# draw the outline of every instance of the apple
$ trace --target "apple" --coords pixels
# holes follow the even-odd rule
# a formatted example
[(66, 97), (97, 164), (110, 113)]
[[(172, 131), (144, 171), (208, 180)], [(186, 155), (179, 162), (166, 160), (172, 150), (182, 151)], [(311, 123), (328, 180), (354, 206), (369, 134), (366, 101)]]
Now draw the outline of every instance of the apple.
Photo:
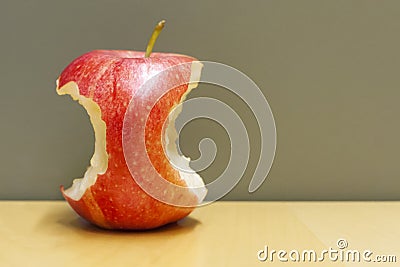
[[(154, 43), (164, 25), (162, 20), (156, 27), (149, 42), (146, 52), (114, 50), (98, 50), (86, 53), (72, 61), (62, 72), (57, 81), (56, 91), (60, 95), (69, 95), (86, 109), (93, 127), (95, 135), (94, 153), (84, 177), (73, 181), (73, 185), (67, 189), (61, 186), (61, 192), (69, 204), (81, 217), (100, 227), (110, 229), (152, 229), (182, 219), (193, 211), (195, 205), (204, 199), (206, 192), (196, 193), (190, 190), (190, 185), (205, 186), (201, 178), (197, 173), (184, 175), (169, 162), (163, 148), (168, 146), (163, 134), (163, 124), (167, 120), (167, 128), (174, 127), (174, 120), (169, 121), (168, 116), (171, 110), (185, 99), (186, 94), (197, 85), (189, 84), (192, 77), (200, 77), (201, 65), (195, 58), (179, 54), (165, 53), (151, 53)], [(124, 119), (132, 100), (139, 99), (145, 101), (153, 93), (152, 89), (143, 92), (138, 89), (154, 75), (181, 63), (190, 63), (188, 68), (180, 68), (176, 75), (181, 81), (181, 85), (174, 88), (164, 88), (166, 80), (160, 79), (153, 81), (152, 88), (166, 90), (163, 95), (152, 107), (148, 118), (138, 117), (135, 122), (131, 120), (124, 123), (138, 124), (145, 123), (143, 135), (146, 141), (146, 150), (152, 166), (148, 166), (149, 161), (139, 160), (136, 165), (136, 169), (153, 168), (166, 180), (188, 190), (173, 197), (183, 199), (192, 205), (178, 206), (165, 203), (147, 194), (132, 176), (124, 155), (123, 140), (123, 131)], [(157, 190), (166, 190), (162, 186), (154, 185)], [(165, 192), (173, 195), (175, 192)]]

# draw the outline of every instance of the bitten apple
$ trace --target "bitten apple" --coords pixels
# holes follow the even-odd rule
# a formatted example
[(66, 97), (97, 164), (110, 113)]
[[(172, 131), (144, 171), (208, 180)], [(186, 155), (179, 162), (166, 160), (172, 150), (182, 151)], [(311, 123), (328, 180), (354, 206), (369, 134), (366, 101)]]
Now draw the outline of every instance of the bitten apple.
[[(189, 84), (191, 78), (200, 78), (201, 64), (197, 62), (195, 58), (183, 55), (166, 53), (150, 53), (155, 41), (164, 24), (163, 20), (156, 27), (151, 38), (146, 52), (98, 50), (87, 53), (79, 57), (67, 66), (57, 80), (57, 93), (61, 95), (69, 95), (80, 103), (87, 111), (95, 133), (95, 150), (89, 166), (83, 178), (74, 180), (73, 185), (65, 190), (61, 187), (62, 194), (74, 210), (81, 216), (92, 223), (103, 228), (112, 229), (149, 229), (161, 226), (178, 220), (186, 216), (192, 211), (194, 207), (180, 207), (167, 204), (160, 201), (147, 194), (136, 182), (129, 169), (124, 156), (122, 135), (124, 119), (130, 103), (133, 98), (144, 98), (153, 91), (141, 92), (137, 89), (154, 75), (168, 68), (184, 63), (190, 63), (188, 68), (180, 68), (176, 76), (182, 81), (182, 85), (172, 88), (165, 88), (165, 93), (152, 108), (148, 118), (137, 118), (142, 121), (146, 119), (145, 130), (146, 149), (149, 159), (156, 170), (163, 178), (174, 184), (188, 188), (187, 193), (177, 197), (186, 198), (188, 203), (196, 204), (201, 202), (205, 196), (205, 192), (199, 194), (189, 190), (189, 185), (204, 186), (201, 177), (195, 173), (183, 175), (170, 164), (163, 148), (166, 142), (163, 137), (163, 122), (167, 120), (167, 127), (174, 127), (174, 121), (168, 121), (168, 116), (171, 110), (182, 101), (190, 90), (196, 86)], [(160, 80), (153, 81), (155, 88), (162, 88), (166, 81)], [(138, 169), (149, 166), (142, 165), (149, 161), (140, 161), (136, 164)]]

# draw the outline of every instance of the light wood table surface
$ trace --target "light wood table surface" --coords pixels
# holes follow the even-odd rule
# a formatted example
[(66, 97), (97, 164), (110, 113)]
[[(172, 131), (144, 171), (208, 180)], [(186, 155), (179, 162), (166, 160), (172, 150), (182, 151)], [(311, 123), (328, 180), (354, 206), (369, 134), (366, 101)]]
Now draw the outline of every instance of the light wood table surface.
[[(156, 230), (143, 232), (117, 232), (102, 230), (87, 223), (81, 219), (62, 201), (0, 201), (0, 266), (14, 267), (39, 266), (73, 266), (77, 267), (108, 266), (267, 266), (400, 266), (400, 202), (218, 202), (197, 209), (187, 218), (177, 223)], [(257, 257), (258, 251), (268, 246), (268, 250), (284, 250), (288, 253), (294, 249), (301, 253), (305, 250), (313, 250), (319, 253), (330, 248), (338, 250), (337, 240), (342, 238), (346, 240), (348, 247), (341, 250), (373, 251), (371, 259), (378, 255), (395, 255), (397, 263), (352, 262), (332, 261), (326, 256), (323, 262), (292, 262), (287, 253), (288, 262), (281, 262), (275, 254), (273, 260), (260, 261)]]

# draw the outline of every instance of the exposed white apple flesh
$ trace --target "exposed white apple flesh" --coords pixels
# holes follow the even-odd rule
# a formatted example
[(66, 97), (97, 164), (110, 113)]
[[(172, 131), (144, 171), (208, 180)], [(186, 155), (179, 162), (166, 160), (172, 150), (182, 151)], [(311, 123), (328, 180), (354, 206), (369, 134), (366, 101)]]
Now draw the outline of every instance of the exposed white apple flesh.
[[(71, 187), (67, 188), (64, 192), (70, 198), (77, 201), (82, 197), (86, 190), (96, 182), (98, 174), (104, 174), (108, 166), (108, 155), (106, 149), (106, 124), (102, 119), (101, 110), (98, 104), (88, 97), (80, 95), (78, 85), (74, 82), (66, 83), (62, 88), (58, 88), (58, 79), (57, 81), (57, 93), (60, 95), (69, 95), (72, 99), (76, 101), (86, 110), (93, 128), (95, 138), (94, 153), (90, 161), (90, 165), (87, 169), (83, 178), (74, 179)], [(174, 108), (173, 116), (169, 116), (166, 122), (165, 134), (163, 140), (165, 151), (169, 159), (176, 163), (179, 168), (178, 170), (181, 178), (186, 182), (187, 187), (191, 188), (204, 187), (204, 183), (201, 177), (195, 171), (191, 170), (190, 164), (190, 158), (183, 156), (178, 153), (177, 145), (178, 135), (175, 128), (175, 121), (182, 110), (182, 104), (189, 93), (199, 85), (196, 81), (200, 79), (202, 64), (198, 62), (192, 62), (190, 79), (187, 91), (183, 94), (178, 106)], [(206, 190), (201, 192), (197, 190), (191, 190), (197, 196), (199, 203), (205, 198)], [(184, 170), (190, 170), (192, 172), (182, 171)]]

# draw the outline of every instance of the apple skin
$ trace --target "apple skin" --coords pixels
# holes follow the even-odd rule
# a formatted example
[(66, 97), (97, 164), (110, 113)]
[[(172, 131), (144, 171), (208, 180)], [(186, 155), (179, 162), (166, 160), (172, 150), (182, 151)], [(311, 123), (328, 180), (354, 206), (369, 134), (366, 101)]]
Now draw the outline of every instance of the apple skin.
[[(61, 185), (61, 192), (72, 208), (83, 218), (100, 227), (108, 229), (152, 229), (179, 220), (186, 216), (192, 211), (194, 207), (179, 207), (166, 204), (155, 199), (144, 192), (132, 177), (125, 161), (122, 147), (122, 133), (124, 117), (132, 97), (146, 97), (137, 94), (137, 89), (151, 76), (169, 67), (186, 62), (194, 62), (195, 58), (177, 54), (159, 53), (154, 53), (148, 58), (144, 58), (144, 52), (113, 50), (97, 50), (82, 55), (69, 64), (61, 74), (58, 80), (57, 91), (70, 82), (75, 82), (79, 89), (79, 94), (93, 100), (100, 107), (102, 120), (106, 123), (106, 149), (108, 157), (108, 166), (104, 174), (98, 174), (95, 183), (86, 189), (82, 197), (77, 200), (70, 197)], [(160, 141), (162, 134), (162, 125), (172, 108), (179, 103), (187, 90), (190, 73), (189, 69), (178, 74), (186, 83), (167, 92), (153, 107), (146, 123), (145, 140), (149, 158), (160, 175), (172, 183), (182, 186), (187, 185), (180, 177), (179, 173), (169, 164)], [(195, 195), (190, 195), (188, 201), (194, 203), (199, 202)], [(158, 81), (161, 85), (164, 81)]]

